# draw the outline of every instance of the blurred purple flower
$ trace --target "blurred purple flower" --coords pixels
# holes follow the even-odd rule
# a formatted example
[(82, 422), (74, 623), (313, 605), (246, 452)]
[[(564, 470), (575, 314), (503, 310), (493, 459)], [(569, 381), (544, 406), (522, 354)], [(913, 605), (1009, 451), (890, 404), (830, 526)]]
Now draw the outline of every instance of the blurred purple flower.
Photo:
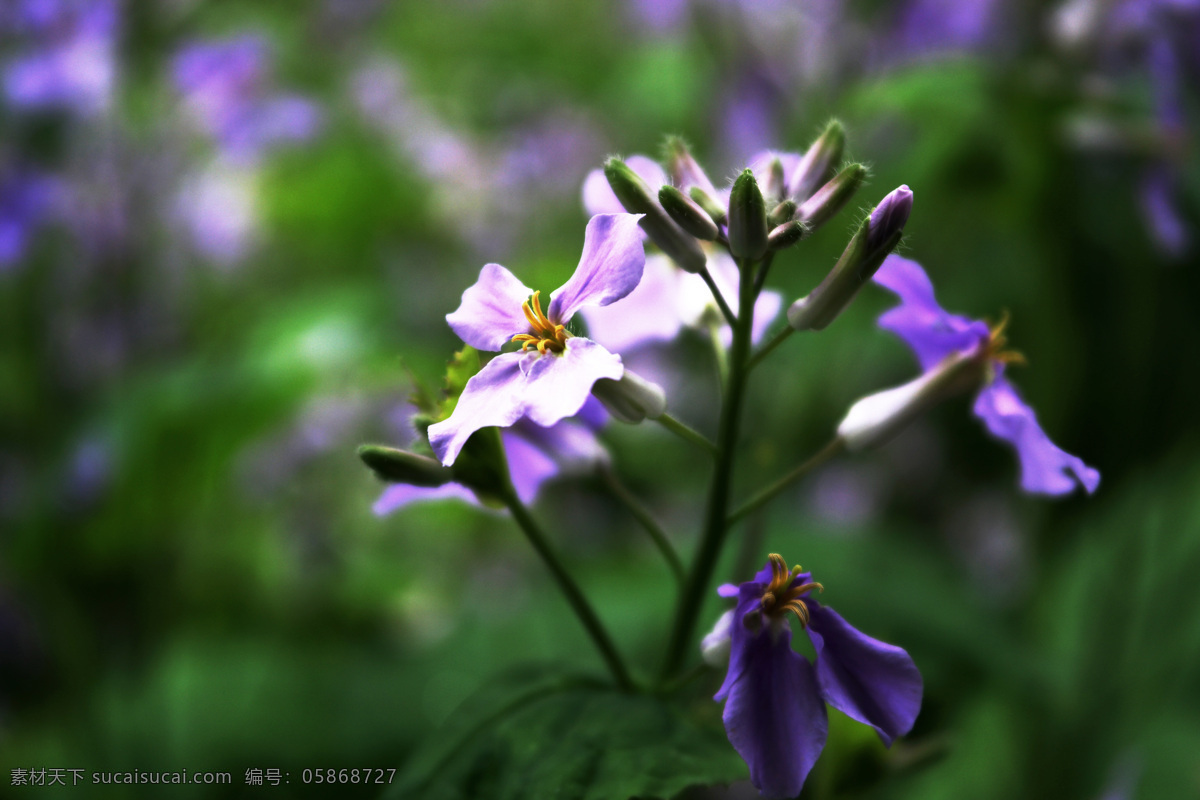
[[(752, 783), (767, 798), (790, 798), (799, 794), (825, 743), (828, 730), (826, 704), (875, 729), (885, 746), (911, 729), (920, 710), (924, 683), (911, 657), (902, 649), (867, 636), (811, 597), (811, 590), (824, 588), (798, 566), (790, 570), (781, 556), (772, 553), (767, 564), (752, 580), (739, 585), (725, 584), (717, 590), (722, 597), (737, 598), (737, 607), (726, 612), (702, 644), (706, 661), (716, 664), (728, 653), (728, 672), (714, 699), (725, 702), (723, 717), (729, 741), (749, 766)], [(807, 633), (816, 652), (815, 666), (792, 649), (788, 612), (794, 615)]]
[(12, 267), (22, 259), (38, 226), (45, 222), (53, 212), (59, 189), (57, 182), (49, 178), (17, 167), (9, 166), (0, 173), (0, 273)]
[[(713, 319), (720, 325), (722, 338), (728, 344), (733, 336), (707, 286), (701, 276), (684, 271), (665, 255), (653, 254), (647, 257), (642, 280), (622, 303), (608, 306), (584, 308), (581, 312), (588, 324), (590, 337), (611, 349), (625, 351), (648, 344), (672, 341), (684, 327), (703, 330)], [(622, 213), (626, 210), (612, 191), (602, 170), (593, 170), (584, 181), (583, 204), (588, 215)], [(710, 247), (706, 252), (709, 271), (726, 300), (736, 308), (739, 277), (737, 266), (725, 252)], [(762, 337), (782, 306), (782, 297), (774, 291), (764, 290), (755, 304), (752, 338), (755, 343)], [(654, 191), (668, 182), (667, 175), (659, 164), (646, 156), (634, 155), (625, 161)], [(693, 168), (675, 180), (683, 190), (697, 185), (723, 203), (728, 203), (728, 190), (718, 191), (700, 169), (689, 161)]]
[(185, 177), (177, 195), (177, 214), (193, 245), (199, 252), (219, 265), (228, 266), (240, 261), (252, 248), (258, 233), (257, 182), (255, 173), (218, 161)]
[(240, 163), (254, 162), (274, 145), (304, 141), (316, 134), (321, 122), (321, 113), (313, 102), (297, 95), (276, 93), (272, 80), (269, 48), (263, 39), (254, 35), (243, 35), (232, 39), (195, 43), (187, 46), (176, 54), (173, 67), (175, 85), (183, 96), (186, 109), (201, 129), (214, 140), (224, 156)]
[(459, 309), (446, 317), (449, 324), (464, 342), (481, 351), (497, 351), (511, 341), (521, 342), (521, 351), (498, 354), (468, 382), (450, 418), (429, 426), (429, 439), (436, 456), (449, 467), (471, 434), (484, 427), (510, 427), (524, 417), (545, 427), (580, 412), (597, 380), (619, 381), (626, 373), (620, 358), (592, 340), (572, 335), (565, 327), (577, 311), (585, 305), (614, 303), (629, 294), (642, 278), (644, 255), (635, 214), (597, 215), (587, 225), (582, 257), (573, 276), (552, 295), (547, 311), (542, 313), (539, 296), (498, 263), (485, 265), (476, 284), (465, 291)]
[(115, 0), (8, 0), (14, 4), (0, 14), (0, 24), (17, 37), (16, 54), (3, 65), (4, 88), (8, 101), (17, 108), (70, 110), (87, 117), (104, 111), (110, 106), (115, 81), (118, 14)]
[(902, 304), (881, 315), (878, 325), (896, 334), (910, 346), (925, 374), (917, 381), (926, 381), (949, 356), (966, 355), (973, 361), (981, 360), (985, 371), (984, 384), (976, 398), (973, 410), (993, 435), (1010, 443), (1016, 451), (1021, 465), (1021, 486), (1025, 491), (1053, 495), (1069, 494), (1078, 482), (1089, 494), (1097, 488), (1100, 478), (1098, 471), (1057, 447), (1042, 430), (1031, 407), (1025, 404), (1004, 374), (1007, 362), (1020, 360), (1019, 356), (1004, 351), (1003, 323), (991, 329), (987, 323), (947, 313), (935, 300), (933, 286), (923, 269), (916, 262), (891, 254), (872, 280), (899, 296)]
[[(595, 436), (608, 417), (597, 400), (590, 397), (577, 415), (545, 428), (527, 419), (520, 419), (511, 427), (500, 432), (514, 489), (522, 503), (530, 504), (535, 501), (542, 485), (547, 481), (567, 474), (583, 472), (608, 461), (609, 455)], [(450, 498), (476, 502), (474, 493), (460, 484), (448, 483), (438, 487), (422, 487), (396, 483), (385, 490), (372, 508), (377, 515), (386, 515), (412, 502)]]
[(993, 43), (1000, 29), (1000, 13), (1003, 5), (997, 0), (909, 0), (900, 10), (897, 27), (890, 40), (893, 46), (898, 45), (904, 56), (915, 57), (977, 51)]

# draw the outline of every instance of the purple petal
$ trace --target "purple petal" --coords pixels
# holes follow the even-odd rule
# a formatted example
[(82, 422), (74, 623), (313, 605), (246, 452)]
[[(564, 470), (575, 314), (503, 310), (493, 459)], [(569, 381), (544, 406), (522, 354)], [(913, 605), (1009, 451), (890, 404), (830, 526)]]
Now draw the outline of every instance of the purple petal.
[(609, 459), (608, 453), (600, 443), (588, 422), (581, 418), (592, 402), (599, 403), (590, 396), (584, 407), (577, 416), (547, 427), (535, 424), (527, 420), (518, 421), (512, 430), (527, 443), (552, 459), (561, 471), (571, 471), (586, 470), (600, 463), (606, 463)]
[(446, 317), (448, 324), (466, 344), (484, 351), (499, 351), (514, 335), (527, 332), (531, 328), (521, 307), (533, 292), (499, 264), (487, 264), (482, 268), (478, 281), (464, 292), (458, 309)]
[[(767, 798), (791, 798), (799, 794), (806, 778), (824, 746), (828, 729), (827, 715), (813, 668), (809, 662), (790, 648), (790, 630), (784, 627), (775, 638), (770, 631), (764, 630), (743, 644), (741, 658), (745, 667), (728, 692), (723, 717), (729, 741), (748, 765), (752, 782)], [(732, 625), (735, 629), (740, 623), (735, 614)]]
[[(602, 170), (598, 169), (590, 172), (586, 178), (583, 187), (583, 203), (585, 210), (590, 216), (625, 213), (626, 210), (614, 194)], [(629, 157), (625, 163), (640, 177), (646, 182), (655, 195), (661, 186), (668, 182), (664, 169), (655, 161), (645, 156), (635, 155)]]
[(1179, 212), (1174, 197), (1174, 182), (1171, 175), (1162, 167), (1149, 172), (1142, 180), (1139, 193), (1139, 199), (1142, 212), (1154, 241), (1164, 253), (1175, 258), (1184, 254), (1188, 248), (1190, 237), (1186, 224)]
[(587, 224), (583, 251), (580, 262), (570, 279), (553, 294), (547, 316), (556, 323), (565, 324), (579, 308), (585, 305), (606, 306), (623, 298), (633, 291), (641, 279), (645, 261), (645, 256), (638, 222), (640, 215), (625, 214), (595, 215)]
[[(715, 284), (731, 308), (738, 308), (738, 284), (741, 278), (735, 262), (725, 254), (717, 253), (709, 258), (708, 267)], [(751, 333), (753, 343), (758, 343), (777, 316), (782, 306), (782, 296), (771, 290), (764, 290), (756, 300)], [(688, 275), (692, 282), (698, 284), (687, 297), (699, 295), (699, 299), (703, 304), (702, 311), (719, 314), (708, 288), (699, 277)], [(732, 331), (726, 323), (722, 325), (721, 338), (726, 347), (730, 346), (732, 341)], [(700, 321), (702, 314), (693, 313), (695, 320), (688, 323), (694, 325)]]
[(412, 502), (425, 501), (453, 498), (465, 500), (472, 503), (477, 502), (473, 492), (457, 483), (448, 483), (438, 487), (421, 487), (404, 484), (395, 484), (387, 487), (372, 507), (375, 515), (384, 516)]
[(923, 688), (922, 678), (911, 658), (903, 649), (871, 638), (851, 626), (833, 610), (810, 600), (806, 602), (811, 618), (808, 633), (817, 652), (817, 675), (825, 701), (850, 717), (875, 728), (886, 745), (910, 730), (920, 710)]
[(1099, 486), (1100, 472), (1088, 466), (1080, 459), (1062, 450), (1051, 441), (1039, 426), (1035, 413), (1020, 397), (1012, 385), (1001, 373), (979, 393), (974, 406), (974, 413), (982, 419), (991, 434), (1012, 444), (1016, 450), (1021, 466), (1021, 486), (1025, 491), (1053, 495), (1067, 494), (1074, 490), (1077, 481), (1090, 494)]
[(501, 437), (507, 458), (512, 484), (521, 502), (528, 505), (534, 502), (543, 483), (558, 474), (559, 466), (550, 455), (524, 436), (518, 428), (502, 431)]
[(677, 336), (684, 323), (676, 309), (676, 301), (681, 295), (680, 284), (690, 278), (700, 281), (698, 277), (692, 276), (676, 267), (668, 257), (656, 255), (646, 259), (642, 279), (634, 290), (620, 302), (602, 307), (585, 307), (580, 312), (588, 324), (588, 336), (614, 352), (626, 352), (648, 343), (671, 341)]
[(501, 354), (492, 359), (481, 371), (469, 380), (450, 418), (430, 426), (428, 432), (434, 452), (445, 466), (451, 465), (472, 433), (484, 427), (509, 427), (526, 415), (536, 424), (548, 426), (577, 413), (586, 402), (595, 381), (602, 378), (619, 379), (624, 371), (620, 358), (590, 340), (576, 337), (568, 340), (563, 354), (529, 352)]
[(951, 353), (974, 347), (989, 337), (989, 329), (985, 323), (945, 312), (936, 301), (932, 284), (923, 269), (914, 261), (890, 254), (873, 278), (875, 282), (898, 295), (901, 301), (900, 305), (881, 315), (878, 322), (880, 327), (896, 333), (910, 346), (923, 369), (928, 370)]

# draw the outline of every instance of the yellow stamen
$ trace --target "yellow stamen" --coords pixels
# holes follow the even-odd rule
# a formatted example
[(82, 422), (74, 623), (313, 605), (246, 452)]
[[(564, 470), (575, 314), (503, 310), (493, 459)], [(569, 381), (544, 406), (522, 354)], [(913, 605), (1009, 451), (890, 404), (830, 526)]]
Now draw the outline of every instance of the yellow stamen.
[(760, 599), (760, 607), (763, 613), (774, 618), (779, 618), (789, 612), (795, 615), (802, 625), (807, 627), (810, 619), (810, 612), (801, 596), (814, 589), (823, 592), (823, 586), (819, 583), (810, 581), (793, 586), (794, 579), (803, 572), (799, 564), (789, 569), (783, 557), (775, 553), (768, 555), (772, 571), (772, 579)]
[(535, 291), (530, 298), (522, 306), (522, 311), (530, 326), (530, 332), (517, 334), (512, 337), (512, 342), (520, 342), (522, 353), (534, 346), (543, 356), (547, 351), (560, 353), (565, 350), (566, 342), (572, 335), (563, 325), (552, 322), (543, 311), (540, 302), (540, 291)]
[(1007, 364), (1025, 365), (1028, 361), (1023, 354), (1017, 351), (1003, 349), (1008, 342), (1004, 332), (1010, 321), (1010, 313), (1005, 309), (999, 322), (990, 328), (990, 332), (984, 355), (990, 361), (996, 361)]

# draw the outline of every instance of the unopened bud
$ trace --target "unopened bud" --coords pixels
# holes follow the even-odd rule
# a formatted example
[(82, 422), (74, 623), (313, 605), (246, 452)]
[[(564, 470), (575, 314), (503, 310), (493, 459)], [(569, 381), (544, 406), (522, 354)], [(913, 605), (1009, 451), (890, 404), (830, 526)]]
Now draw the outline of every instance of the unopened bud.
[(830, 178), (835, 166), (841, 159), (845, 144), (845, 133), (840, 121), (832, 120), (818, 139), (810, 146), (789, 178), (788, 194), (800, 201), (807, 199)]
[(692, 156), (685, 142), (680, 137), (672, 136), (667, 139), (666, 146), (668, 162), (668, 171), (675, 185), (681, 187), (697, 187), (706, 192), (714, 191), (712, 185), (707, 176)]
[(723, 613), (716, 623), (712, 631), (704, 636), (701, 643), (701, 651), (704, 662), (710, 666), (718, 669), (726, 667), (729, 662), (731, 651), (731, 640), (732, 626), (735, 610), (729, 609)]
[(808, 229), (801, 221), (794, 220), (775, 227), (768, 235), (768, 248), (773, 251), (787, 248), (799, 242), (808, 233)]
[(699, 186), (692, 186), (689, 190), (689, 196), (702, 208), (706, 211), (716, 224), (720, 225), (725, 223), (727, 219), (726, 209), (711, 195)]
[(866, 178), (867, 168), (860, 164), (851, 164), (841, 170), (836, 176), (800, 205), (797, 211), (797, 217), (807, 223), (812, 229), (816, 229), (834, 216), (851, 200)]
[(593, 384), (592, 393), (617, 420), (632, 424), (640, 423), (645, 419), (657, 419), (666, 411), (666, 401), (665, 394), (659, 386), (640, 377), (626, 368), (620, 380), (600, 379)]
[(769, 163), (761, 190), (765, 199), (773, 203), (778, 202), (786, 196), (785, 176), (782, 161), (777, 157), (773, 157)]
[(874, 275), (888, 255), (899, 243), (912, 206), (912, 193), (907, 186), (902, 186), (888, 195), (857, 230), (833, 269), (809, 295), (796, 301), (787, 312), (789, 323), (796, 330), (821, 330), (828, 326), (854, 298), (861, 287)]
[(639, 224), (653, 242), (687, 272), (700, 272), (706, 265), (706, 257), (697, 240), (675, 224), (652, 194), (649, 186), (619, 158), (614, 157), (605, 162), (604, 173), (613, 191), (625, 209), (631, 213), (643, 215)]
[(870, 395), (855, 402), (836, 430), (849, 452), (857, 452), (883, 444), (910, 423), (914, 418), (943, 400), (978, 387), (986, 377), (986, 359), (971, 351), (960, 351), (950, 355), (926, 373), (904, 385)]
[(732, 255), (739, 258), (758, 259), (767, 251), (767, 223), (764, 199), (751, 169), (745, 169), (736, 179), (730, 195), (728, 237)]
[(716, 239), (720, 231), (708, 213), (674, 186), (665, 185), (660, 188), (658, 197), (661, 205), (668, 214), (683, 230), (699, 239), (711, 241)]
[(364, 445), (358, 448), (358, 456), (376, 475), (380, 480), (391, 483), (399, 483), (422, 487), (438, 487), (452, 480), (452, 470), (441, 465), (436, 459), (394, 448), (375, 445)]
[(768, 223), (769, 227), (775, 227), (783, 224), (793, 219), (798, 205), (792, 200), (788, 199), (778, 204), (768, 215)]

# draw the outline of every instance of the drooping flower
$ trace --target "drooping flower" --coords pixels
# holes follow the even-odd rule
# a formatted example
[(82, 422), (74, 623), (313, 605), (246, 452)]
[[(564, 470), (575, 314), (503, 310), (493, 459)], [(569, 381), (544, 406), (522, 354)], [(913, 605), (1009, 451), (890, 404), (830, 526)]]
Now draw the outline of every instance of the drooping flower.
[(952, 393), (981, 386), (972, 409), (993, 436), (1009, 442), (1016, 450), (1021, 467), (1021, 487), (1028, 492), (1056, 495), (1069, 494), (1078, 483), (1090, 494), (1099, 485), (1099, 472), (1055, 445), (1042, 430), (1032, 409), (1024, 402), (1005, 375), (1006, 364), (1024, 361), (1020, 354), (1004, 350), (1006, 320), (995, 326), (944, 311), (935, 300), (932, 284), (923, 269), (915, 262), (892, 254), (875, 275), (873, 281), (898, 295), (902, 304), (880, 316), (879, 325), (901, 337), (913, 351), (925, 374), (908, 384), (861, 399), (850, 410), (837, 430), (851, 449), (863, 449), (886, 439), (921, 411)]
[(523, 285), (511, 272), (497, 264), (485, 264), (478, 281), (464, 292), (459, 308), (447, 316), (447, 322), (465, 343), (482, 351), (498, 351), (511, 341), (521, 344), (518, 351), (499, 354), (469, 380), (450, 417), (428, 427), (430, 444), (443, 465), (452, 465), (471, 434), (484, 427), (508, 428), (524, 418), (545, 428), (579, 412), (599, 381), (612, 382), (604, 388), (610, 391), (620, 383), (637, 382), (647, 397), (646, 416), (658, 416), (666, 406), (660, 390), (627, 373), (620, 357), (590, 339), (573, 335), (566, 327), (581, 306), (611, 304), (627, 296), (641, 279), (645, 259), (636, 216), (627, 214), (593, 216), (587, 227), (582, 257), (572, 277), (552, 295), (546, 312), (542, 309), (540, 294)]
[[(558, 476), (587, 470), (608, 461), (608, 454), (595, 435), (608, 419), (598, 401), (590, 397), (577, 415), (547, 427), (540, 426), (526, 419), (519, 420), (510, 428), (501, 431), (501, 440), (513, 486), (521, 503), (532, 504), (544, 483)], [(430, 487), (397, 483), (387, 487), (373, 506), (376, 515), (386, 515), (412, 502), (451, 498), (477, 502), (475, 494), (468, 488), (456, 482), (449, 482), (440, 486)]]
[[(647, 257), (642, 281), (621, 304), (586, 308), (582, 312), (592, 338), (612, 349), (627, 351), (644, 345), (672, 341), (683, 328), (702, 329), (713, 319), (719, 320), (722, 339), (728, 344), (733, 336), (704, 280), (698, 275), (683, 270), (664, 254), (654, 253)], [(738, 306), (737, 293), (740, 276), (737, 266), (725, 251), (706, 246), (707, 269), (727, 303), (733, 308)], [(588, 214), (624, 213), (624, 208), (610, 187), (603, 170), (593, 170), (586, 178), (583, 188), (583, 204)], [(757, 343), (782, 308), (782, 297), (774, 291), (764, 290), (756, 300), (751, 339)], [(675, 178), (675, 184), (685, 191), (695, 185), (727, 204), (729, 191), (719, 192), (691, 158)], [(660, 164), (645, 156), (633, 155), (625, 163), (654, 190), (671, 182)]]
[[(923, 691), (922, 677), (906, 651), (867, 636), (811, 596), (812, 589), (824, 589), (797, 566), (789, 570), (782, 556), (771, 554), (767, 563), (750, 582), (719, 587), (719, 595), (736, 599), (737, 606), (724, 614), (702, 645), (707, 662), (714, 663), (728, 655), (728, 672), (714, 699), (725, 702), (723, 717), (729, 741), (749, 766), (752, 782), (767, 798), (790, 798), (798, 794), (824, 745), (828, 729), (826, 704), (875, 729), (886, 746), (911, 729), (919, 712)], [(794, 615), (808, 635), (817, 653), (815, 665), (792, 649), (788, 614)]]

